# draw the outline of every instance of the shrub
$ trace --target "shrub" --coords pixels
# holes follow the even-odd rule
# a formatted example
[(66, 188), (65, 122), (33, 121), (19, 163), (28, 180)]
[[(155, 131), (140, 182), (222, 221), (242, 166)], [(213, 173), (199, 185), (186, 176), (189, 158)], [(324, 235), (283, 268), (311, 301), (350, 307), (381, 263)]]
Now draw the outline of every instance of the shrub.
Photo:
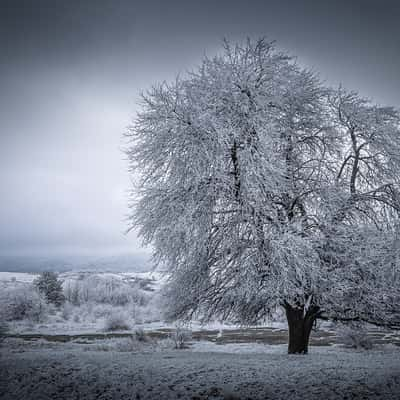
[(137, 305), (142, 307), (147, 305), (149, 302), (151, 298), (151, 296), (142, 289), (136, 285), (135, 286), (131, 288), (131, 295), (133, 302)]
[(1, 301), (2, 305), (2, 317), (7, 321), (27, 319), (36, 322), (42, 322), (50, 311), (50, 308), (41, 294), (32, 286), (25, 286), (8, 290), (3, 293)]
[(137, 328), (135, 331), (135, 337), (137, 341), (142, 342), (146, 342), (148, 339), (148, 337), (144, 330), (141, 328)]
[(128, 323), (125, 315), (121, 313), (117, 313), (119, 314), (114, 314), (109, 316), (105, 321), (105, 323), (104, 330), (107, 331), (130, 330), (130, 327)]
[(129, 288), (119, 287), (110, 292), (108, 299), (107, 298), (108, 302), (114, 306), (124, 306), (128, 304), (131, 300), (131, 294), (129, 290)]
[(64, 304), (61, 312), (61, 316), (64, 320), (68, 320), (70, 319), (73, 312), (73, 308), (70, 302)]
[(71, 295), (71, 300), (72, 304), (76, 305), (80, 305), (80, 296), (79, 287), (77, 283), (74, 284), (76, 285), (72, 288)]
[(95, 304), (92, 310), (93, 314), (93, 315), (96, 319), (99, 318), (104, 318), (108, 317), (114, 313), (115, 312), (114, 308), (110, 305), (104, 304)]
[(115, 306), (124, 306), (130, 303), (133, 303), (142, 306), (147, 304), (150, 298), (146, 292), (141, 289), (137, 284), (132, 285), (115, 278), (96, 275), (89, 275), (81, 279), (75, 280), (70, 279), (65, 284), (64, 290), (66, 299), (74, 305), (78, 305), (89, 302), (93, 302), (101, 304), (109, 304)]
[(370, 350), (373, 346), (373, 342), (368, 336), (365, 330), (360, 327), (356, 326), (344, 326), (338, 330), (338, 337), (341, 342), (347, 347), (357, 349), (361, 349)]
[(0, 320), (0, 346), (1, 346), (3, 341), (5, 340), (7, 332), (8, 332), (8, 327), (4, 320)]
[(59, 307), (64, 303), (65, 297), (63, 293), (62, 282), (58, 278), (56, 273), (49, 271), (41, 273), (39, 277), (34, 281), (34, 285), (38, 288), (39, 292), (43, 294), (48, 302), (53, 304)]
[(175, 330), (171, 333), (170, 337), (173, 341), (174, 343), (175, 349), (183, 349), (188, 347), (188, 343), (192, 338), (192, 331), (189, 329), (185, 328), (181, 326), (177, 326)]

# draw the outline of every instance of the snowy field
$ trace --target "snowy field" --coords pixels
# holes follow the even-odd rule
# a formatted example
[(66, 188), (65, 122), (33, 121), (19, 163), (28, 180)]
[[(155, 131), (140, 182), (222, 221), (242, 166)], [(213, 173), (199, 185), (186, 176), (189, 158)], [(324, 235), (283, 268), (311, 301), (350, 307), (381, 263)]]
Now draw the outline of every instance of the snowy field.
[[(400, 332), (381, 330), (370, 326), (366, 334), (373, 346), (371, 350), (347, 349), (342, 338), (333, 325), (324, 324), (311, 334), (310, 354), (306, 356), (287, 355), (287, 337), (286, 322), (277, 322), (261, 327), (240, 327), (216, 322), (203, 326), (195, 322), (180, 329), (190, 329), (190, 334), (185, 340), (184, 349), (177, 350), (174, 336), (177, 326), (163, 322), (160, 302), (156, 299), (166, 278), (160, 274), (148, 273), (118, 273), (68, 272), (60, 274), (65, 294), (78, 293), (77, 305), (68, 300), (61, 309), (47, 309), (38, 321), (28, 314), (22, 319), (6, 321), (9, 329), (0, 349), (0, 400), (93, 399), (231, 399), (400, 399)], [(0, 272), (0, 282), (2, 309), (7, 308), (7, 302), (22, 294), (22, 300), (30, 299), (35, 274)], [(122, 314), (127, 325), (124, 329), (108, 331), (105, 327), (108, 318)]]
[(388, 346), (366, 352), (349, 350), (338, 347), (315, 347), (308, 356), (285, 355), (286, 346), (282, 345), (273, 346), (263, 345), (217, 345), (207, 342), (198, 342), (186, 350), (172, 350), (166, 346), (148, 344), (135, 348), (117, 340), (102, 341), (95, 344), (28, 342), (8, 339), (7, 350), (3, 350), (0, 360), (0, 396), (3, 400), (88, 399), (194, 399), (350, 399), (400, 399), (400, 347)]
[[(159, 272), (122, 272), (118, 273), (112, 272), (99, 272), (99, 273), (87, 271), (70, 271), (66, 272), (59, 273), (59, 278), (64, 281), (70, 279), (76, 279), (83, 274), (100, 274), (105, 277), (108, 277), (124, 281), (137, 278), (145, 280), (146, 279), (152, 280), (157, 287), (165, 282), (165, 275)], [(0, 282), (5, 285), (10, 284), (14, 282), (19, 283), (31, 283), (40, 274), (36, 273), (14, 272), (0, 271)]]

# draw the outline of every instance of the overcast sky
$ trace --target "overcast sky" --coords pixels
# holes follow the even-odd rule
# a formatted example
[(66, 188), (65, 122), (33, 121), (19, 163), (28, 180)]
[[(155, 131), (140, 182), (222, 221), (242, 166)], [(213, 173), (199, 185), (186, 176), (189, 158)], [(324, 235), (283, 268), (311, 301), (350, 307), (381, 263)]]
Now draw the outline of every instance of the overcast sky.
[(400, 1), (332, 0), (196, 1), (141, 1), (1, 0), (0, 21), (0, 206), (0, 254), (58, 252), (62, 253), (139, 251), (140, 245), (134, 233), (123, 235), (126, 228), (127, 198), (126, 193), (130, 186), (124, 159), (122, 135), (136, 111), (139, 91), (158, 81), (173, 79), (176, 74), (196, 65), (204, 54), (215, 54), (224, 37), (233, 40), (262, 36), (277, 40), (278, 46), (298, 56), (300, 61), (320, 72), (322, 78), (333, 84), (341, 83), (383, 103), (400, 106)]

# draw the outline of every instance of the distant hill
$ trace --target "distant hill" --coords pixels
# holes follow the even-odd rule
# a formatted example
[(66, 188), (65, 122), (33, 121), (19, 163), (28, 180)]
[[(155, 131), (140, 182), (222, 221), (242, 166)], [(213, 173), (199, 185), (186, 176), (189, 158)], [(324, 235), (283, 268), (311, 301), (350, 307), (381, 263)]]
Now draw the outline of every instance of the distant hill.
[(0, 256), (0, 271), (17, 272), (38, 272), (51, 270), (58, 272), (81, 270), (95, 271), (104, 272), (108, 271), (113, 272), (145, 272), (151, 269), (148, 255), (140, 253), (136, 254), (124, 254), (96, 257), (98, 256), (28, 256), (24, 255), (14, 256)]

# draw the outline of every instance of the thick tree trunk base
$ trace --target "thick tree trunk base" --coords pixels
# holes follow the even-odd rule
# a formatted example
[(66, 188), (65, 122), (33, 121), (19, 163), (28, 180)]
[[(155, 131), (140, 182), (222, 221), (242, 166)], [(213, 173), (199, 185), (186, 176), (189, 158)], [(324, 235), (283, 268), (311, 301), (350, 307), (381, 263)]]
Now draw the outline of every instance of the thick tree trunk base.
[(310, 335), (315, 319), (315, 314), (308, 311), (304, 313), (304, 307), (299, 308), (295, 308), (287, 304), (285, 308), (288, 324), (289, 333), (288, 354), (308, 354), (308, 348)]

